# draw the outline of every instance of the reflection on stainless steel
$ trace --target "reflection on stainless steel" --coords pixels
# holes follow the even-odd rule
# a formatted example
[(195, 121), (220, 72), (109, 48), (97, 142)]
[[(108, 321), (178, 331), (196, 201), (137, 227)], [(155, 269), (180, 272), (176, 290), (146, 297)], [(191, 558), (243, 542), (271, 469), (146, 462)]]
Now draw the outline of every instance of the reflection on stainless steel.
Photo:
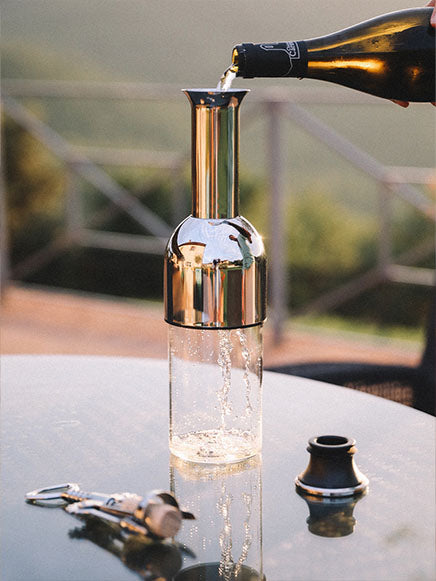
[(258, 456), (239, 464), (221, 465), (204, 465), (185, 462), (171, 455), (171, 488), (174, 493), (183, 494), (188, 508), (196, 511), (197, 520), (184, 528), (180, 540), (189, 546), (196, 546), (196, 563), (185, 557), (182, 570), (176, 578), (179, 581), (185, 580), (216, 579), (220, 581), (236, 581), (248, 579), (252, 581), (263, 579), (262, 550), (262, 503), (261, 460)]
[(168, 323), (184, 326), (210, 328), (233, 328), (249, 326), (262, 323), (266, 317), (265, 293), (266, 279), (266, 268), (263, 241), (252, 225), (240, 216), (228, 219), (204, 220), (191, 216), (179, 225), (169, 242), (166, 254), (165, 275), (165, 301), (166, 311), (165, 318)]
[(307, 520), (309, 531), (315, 535), (327, 537), (340, 537), (347, 536), (353, 533), (355, 528), (356, 520), (353, 514), (354, 508), (359, 500), (367, 493), (365, 492), (359, 496), (331, 498), (312, 495), (304, 493), (302, 490), (298, 490), (299, 495), (304, 499), (309, 508), (310, 514)]
[(251, 224), (240, 216), (229, 219), (211, 220), (200, 219), (190, 216), (178, 227), (169, 241), (166, 255), (165, 276), (166, 321), (173, 324), (192, 327), (215, 328), (236, 328), (262, 323), (266, 317), (265, 295), (266, 271), (264, 248), (262, 239)]
[(363, 493), (368, 488), (368, 479), (359, 470), (354, 461), (354, 455), (356, 451), (355, 440), (340, 436), (326, 435), (310, 438), (307, 450), (310, 454), (310, 460), (306, 470), (295, 479), (296, 486), (308, 494), (326, 497), (346, 497)]
[(179, 225), (171, 237), (166, 248), (164, 278), (165, 320), (170, 324), (192, 327), (215, 328), (233, 328), (262, 324), (266, 317), (266, 262), (262, 238), (251, 224), (239, 215), (238, 166), (239, 142), (239, 105), (247, 90), (234, 90), (222, 92), (213, 90), (186, 90), (192, 106), (192, 215)]

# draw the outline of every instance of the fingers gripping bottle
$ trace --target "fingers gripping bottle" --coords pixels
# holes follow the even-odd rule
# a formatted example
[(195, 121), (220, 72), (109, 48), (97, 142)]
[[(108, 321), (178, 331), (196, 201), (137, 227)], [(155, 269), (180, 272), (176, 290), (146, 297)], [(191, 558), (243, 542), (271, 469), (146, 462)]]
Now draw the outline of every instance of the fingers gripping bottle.
[(177, 227), (169, 240), (165, 254), (165, 319), (169, 326), (170, 425), (169, 444), (171, 452), (184, 460), (207, 463), (228, 463), (241, 461), (260, 452), (262, 432), (262, 326), (265, 320), (266, 261), (262, 239), (253, 226), (239, 214), (238, 167), (239, 143), (239, 106), (247, 90), (192, 89), (185, 91), (192, 106), (192, 214)]

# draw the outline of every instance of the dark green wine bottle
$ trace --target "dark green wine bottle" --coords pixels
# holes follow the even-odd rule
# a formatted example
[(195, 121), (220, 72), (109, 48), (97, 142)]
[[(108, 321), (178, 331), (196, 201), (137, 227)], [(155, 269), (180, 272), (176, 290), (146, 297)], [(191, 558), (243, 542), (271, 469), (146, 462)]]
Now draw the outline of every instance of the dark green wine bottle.
[(255, 44), (247, 43), (238, 45), (234, 48), (232, 69), (237, 76), (245, 78), (262, 77), (287, 77), (310, 78), (328, 81), (384, 98), (395, 100), (423, 102), (435, 102), (435, 32), (430, 23), (431, 8), (416, 8), (389, 13), (326, 36), (300, 41)]

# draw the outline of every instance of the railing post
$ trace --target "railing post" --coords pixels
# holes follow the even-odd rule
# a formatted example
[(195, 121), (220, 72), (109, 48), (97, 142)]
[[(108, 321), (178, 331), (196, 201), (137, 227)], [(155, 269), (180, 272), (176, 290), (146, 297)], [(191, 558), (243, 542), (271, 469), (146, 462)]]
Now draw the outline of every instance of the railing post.
[(3, 175), (0, 175), (0, 299), (2, 299), (5, 291), (6, 291), (9, 281), (10, 270), (9, 259), (9, 248), (7, 226), (6, 195)]
[(190, 210), (189, 197), (185, 196), (183, 177), (183, 164), (180, 162), (172, 171), (171, 176), (172, 200), (171, 215), (172, 223), (175, 227), (180, 223), (183, 218), (189, 214)]
[(391, 205), (391, 190), (386, 182), (379, 182), (379, 189), (378, 197), (379, 203), (379, 222), (378, 245), (378, 266), (385, 276), (387, 276), (389, 268), (392, 262), (391, 237), (392, 210)]
[(287, 248), (285, 229), (285, 215), (284, 191), (285, 181), (284, 164), (285, 154), (281, 128), (284, 119), (282, 115), (282, 103), (274, 101), (266, 102), (268, 117), (268, 136), (267, 141), (268, 149), (269, 198), (268, 204), (269, 210), (269, 238), (268, 275), (269, 299), (274, 342), (278, 343), (282, 340), (284, 326), (287, 316), (287, 266), (286, 262)]
[(9, 254), (8, 232), (7, 229), (7, 214), (6, 191), (4, 176), (4, 165), (5, 161), (4, 142), (3, 117), (3, 109), (1, 105), (0, 110), (0, 300), (4, 299), (4, 294), (8, 285), (10, 273)]
[(66, 169), (66, 182), (65, 193), (66, 197), (65, 204), (65, 211), (67, 235), (74, 240), (81, 231), (84, 226), (83, 222), (82, 209), (79, 187), (77, 178), (71, 170)]

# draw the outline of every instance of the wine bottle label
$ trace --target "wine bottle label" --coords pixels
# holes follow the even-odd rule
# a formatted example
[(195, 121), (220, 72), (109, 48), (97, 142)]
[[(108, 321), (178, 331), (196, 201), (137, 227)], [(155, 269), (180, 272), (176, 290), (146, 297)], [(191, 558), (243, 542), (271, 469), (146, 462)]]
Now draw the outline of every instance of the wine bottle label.
[(237, 76), (241, 76), (245, 78), (262, 77), (304, 77), (307, 69), (307, 52), (305, 41), (291, 42), (264, 43), (260, 44), (245, 43), (236, 47), (238, 54), (238, 69)]
[(260, 44), (260, 48), (265, 51), (280, 51), (284, 52), (289, 60), (289, 69), (282, 76), (289, 76), (293, 68), (294, 68), (293, 61), (300, 59), (300, 52), (299, 47), (297, 42), (282, 42), (284, 43)]

